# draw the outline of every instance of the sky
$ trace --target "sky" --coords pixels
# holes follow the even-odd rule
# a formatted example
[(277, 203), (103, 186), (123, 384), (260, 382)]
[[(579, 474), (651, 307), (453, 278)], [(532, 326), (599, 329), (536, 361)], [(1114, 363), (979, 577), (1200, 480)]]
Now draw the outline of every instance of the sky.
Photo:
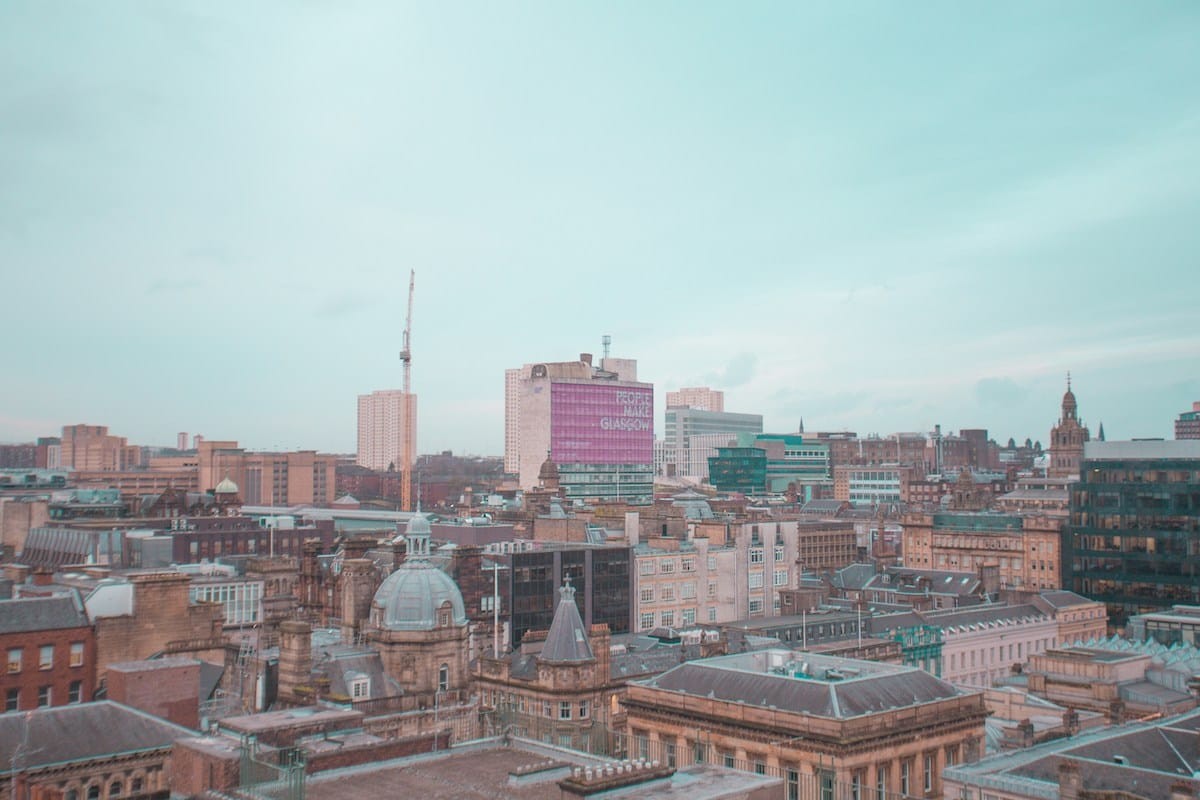
[(612, 355), (638, 359), (640, 379), (654, 383), (659, 430), (665, 390), (702, 384), (726, 391), (726, 410), (763, 414), (767, 431), (852, 429), (862, 433), (986, 427), (996, 439), (1047, 439), (1070, 371), (1082, 418), (1112, 439), (1172, 435), (1172, 420), (1200, 397), (1200, 4), (1163, 2), (653, 3), (159, 2), (61, 3), (9, 0), (0, 9), (0, 441), (27, 441), (74, 423), (101, 424), (139, 444), (173, 445), (178, 430), (252, 447), (354, 451), (357, 394), (402, 385), (399, 359), (409, 270), (416, 271), (412, 380), (420, 403), (418, 452), (502, 453), (504, 369), (529, 362), (571, 360), (612, 335)]

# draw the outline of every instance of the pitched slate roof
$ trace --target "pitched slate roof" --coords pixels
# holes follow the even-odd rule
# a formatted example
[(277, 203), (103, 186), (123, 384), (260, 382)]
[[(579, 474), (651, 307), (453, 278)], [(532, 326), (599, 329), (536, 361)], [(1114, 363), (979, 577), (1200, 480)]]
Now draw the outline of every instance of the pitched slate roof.
[(578, 663), (595, 660), (595, 656), (588, 641), (586, 629), (580, 615), (574, 599), (575, 591), (568, 581), (560, 590), (560, 600), (544, 644), (538, 656), (539, 662), (556, 663)]
[(178, 739), (194, 736), (195, 732), (124, 705), (109, 701), (102, 701), (0, 715), (0, 773), (52, 764), (104, 757), (108, 755), (165, 748)]
[[(804, 653), (800, 654), (775, 650), (721, 657), (683, 664), (641, 684), (651, 687), (730, 702), (743, 702), (751, 706), (839, 719), (849, 718), (953, 698), (962, 693), (952, 685), (920, 669)], [(777, 661), (782, 662), (774, 668), (767, 665)]]
[(0, 601), (0, 634), (7, 634), (84, 627), (89, 625), (86, 614), (71, 596), (60, 596), (22, 598)]

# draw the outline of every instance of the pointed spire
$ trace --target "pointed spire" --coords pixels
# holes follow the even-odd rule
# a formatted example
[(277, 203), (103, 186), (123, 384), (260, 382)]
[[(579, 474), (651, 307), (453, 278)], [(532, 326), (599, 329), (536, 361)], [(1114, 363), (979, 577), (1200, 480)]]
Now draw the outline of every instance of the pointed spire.
[(538, 657), (538, 661), (556, 663), (576, 663), (596, 660), (587, 637), (587, 631), (581, 618), (575, 600), (576, 589), (571, 586), (569, 577), (564, 580), (564, 585), (559, 589), (560, 599), (544, 645)]
[(804, 432), (804, 421), (802, 416), (800, 419), (799, 429), (798, 433), (803, 434)]
[(1102, 442), (1106, 441), (1105, 436), (1104, 427), (1102, 422), (1100, 422), (1099, 427), (1098, 436), (1098, 440)]

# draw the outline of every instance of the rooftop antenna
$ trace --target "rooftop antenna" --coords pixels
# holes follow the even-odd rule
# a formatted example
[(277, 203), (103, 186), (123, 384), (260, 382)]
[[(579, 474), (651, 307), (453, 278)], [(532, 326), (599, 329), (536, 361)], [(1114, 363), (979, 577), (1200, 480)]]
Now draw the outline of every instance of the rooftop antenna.
[(412, 472), (414, 457), (414, 423), (412, 411), (411, 382), (411, 329), (415, 280), (415, 270), (410, 270), (407, 311), (400, 358), (403, 372), (402, 424), (404, 441), (403, 439), (401, 489), (401, 509), (410, 511), (413, 506), (413, 487)]
[(609, 359), (610, 347), (612, 339), (611, 335), (605, 334), (602, 337), (602, 351), (604, 359)]

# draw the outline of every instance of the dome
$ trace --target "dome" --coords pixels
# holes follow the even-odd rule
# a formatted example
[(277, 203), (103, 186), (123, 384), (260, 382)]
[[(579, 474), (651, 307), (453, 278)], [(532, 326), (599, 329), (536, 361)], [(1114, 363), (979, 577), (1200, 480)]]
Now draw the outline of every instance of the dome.
[(547, 485), (547, 483), (552, 481), (557, 482), (560, 478), (559, 470), (557, 466), (548, 454), (546, 459), (541, 466), (539, 470), (539, 482), (543, 485)]
[(462, 595), (452, 579), (440, 569), (427, 562), (407, 562), (386, 578), (374, 595), (370, 615), (371, 623), (380, 629), (402, 631), (428, 631), (438, 627), (438, 612), (446, 602), (450, 603), (451, 625), (464, 627), (467, 623)]
[(215, 494), (228, 494), (235, 495), (239, 493), (239, 487), (227, 475), (223, 480), (218, 483), (214, 491)]
[(411, 518), (408, 523), (404, 534), (406, 537), (417, 536), (432, 536), (432, 530), (429, 518), (423, 514), (418, 513)]

